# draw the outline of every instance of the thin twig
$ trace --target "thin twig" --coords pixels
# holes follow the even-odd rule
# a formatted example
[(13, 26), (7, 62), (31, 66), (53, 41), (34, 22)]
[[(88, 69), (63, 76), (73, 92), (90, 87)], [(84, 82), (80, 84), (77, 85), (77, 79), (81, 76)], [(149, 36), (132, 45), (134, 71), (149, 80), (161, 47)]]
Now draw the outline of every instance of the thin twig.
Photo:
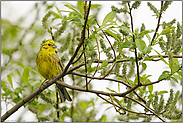
[(95, 75), (98, 69), (99, 65), (100, 58), (100, 54), (99, 45), (97, 39), (96, 40), (97, 45), (99, 56), (99, 60), (98, 61), (97, 68), (95, 70), (93, 75), (88, 83), (82, 88), (86, 87), (86, 85), (88, 85), (91, 81)]
[(82, 56), (84, 53), (83, 51), (78, 58), (78, 59), (72, 62), (71, 64), (75, 64), (78, 60), (79, 62), (79, 60)]
[(86, 26), (88, 19), (90, 9), (91, 5), (91, 1), (89, 1), (89, 5), (87, 13), (86, 18), (84, 25), (84, 28), (83, 28), (81, 37), (80, 42), (78, 45), (78, 47), (77, 47), (75, 52), (74, 53), (74, 54), (69, 61), (64, 70), (63, 73), (65, 75), (69, 67), (73, 61), (77, 54), (82, 45), (83, 45), (85, 37)]
[[(137, 70), (138, 86), (139, 85), (141, 85), (139, 71), (139, 67), (138, 62), (137, 51), (136, 47), (134, 48), (135, 52), (135, 58)], [(134, 32), (133, 25), (133, 19), (131, 11), (130, 5), (128, 2), (129, 11), (131, 12), (129, 12), (131, 20), (131, 28), (132, 32)], [(135, 44), (135, 37), (133, 33), (133, 41)]]
[(158, 21), (157, 26), (152, 39), (150, 44), (149, 45), (151, 46), (153, 41), (154, 41), (155, 38), (158, 31), (160, 25), (160, 21), (162, 14), (163, 1), (161, 1), (161, 8), (159, 18), (158, 16)]
[[(121, 62), (127, 62), (131, 60), (127, 59), (123, 59), (121, 60), (117, 60), (116, 63)], [(172, 55), (173, 58), (182, 58), (182, 56), (178, 55)], [(99, 63), (97, 62), (101, 63), (105, 60), (100, 60), (101, 61), (97, 60), (94, 60), (94, 63)], [(114, 60), (106, 60), (108, 63), (114, 63)], [(158, 55), (157, 55), (148, 56), (151, 58), (152, 57), (161, 57)], [(164, 58), (168, 58), (168, 55), (160, 55)], [(141, 57), (136, 58), (139, 60), (144, 59)], [(158, 61), (156, 59), (152, 59), (152, 61)], [(161, 59), (160, 58), (160, 60), (161, 60)]]
[[(110, 41), (104, 31), (102, 30), (103, 33), (111, 47), (113, 51), (114, 55), (114, 61), (116, 61), (116, 54), (114, 49)], [(95, 20), (96, 22), (99, 27), (100, 28), (101, 28), (96, 19)]]
[[(155, 115), (153, 114), (141, 113), (129, 110), (122, 107), (120, 103), (119, 105), (119, 101), (118, 103), (117, 101), (118, 105), (115, 104), (115, 106), (123, 110), (124, 110), (124, 111), (126, 115), (126, 111), (137, 114), (150, 115)], [(96, 95), (98, 96), (105, 101), (111, 104), (113, 103), (109, 101), (103, 97), (98, 94)]]
[[(158, 83), (166, 79), (166, 78), (161, 79), (154, 82), (151, 82), (151, 83), (144, 83), (144, 84), (142, 84), (142, 86), (148, 86), (149, 85), (155, 84)], [(182, 69), (182, 65), (179, 67), (179, 69), (173, 73), (169, 75), (169, 78), (170, 76)], [(167, 77), (168, 78), (168, 77)]]
[[(88, 78), (91, 78), (101, 80), (107, 80), (121, 83), (130, 88), (132, 88), (132, 86), (120, 80), (110, 78), (106, 78), (105, 76), (105, 78), (99, 77), (88, 76)], [(83, 77), (85, 77), (87, 75), (75, 72), (70, 72), (69, 74), (77, 75)], [(146, 102), (140, 95), (139, 96), (135, 90), (133, 91), (137, 96), (138, 98), (146, 104)]]
[(116, 62), (115, 62), (112, 67), (108, 72), (107, 74), (102, 77), (102, 79), (103, 79), (110, 74), (110, 73), (113, 69), (116, 64)]
[[(85, 51), (86, 45), (87, 44), (83, 43), (83, 47), (84, 55), (85, 69), (86, 77), (85, 76), (86, 84), (86, 90), (88, 90), (88, 88), (87, 81), (88, 83), (87, 76), (87, 68), (86, 55)], [(86, 15), (87, 11), (86, 12), (87, 6), (87, 1), (85, 1), (84, 10), (85, 10), (84, 19), (86, 19)], [(85, 39), (85, 34), (84, 37)]]
[(113, 99), (111, 95), (109, 95), (109, 96), (111, 100), (112, 104), (114, 107), (116, 111), (117, 112), (121, 115), (125, 114), (126, 113), (122, 113), (118, 110), (117, 109), (115, 104), (114, 103)]
[(59, 105), (59, 101), (58, 92), (56, 88), (56, 87), (55, 85), (56, 95), (56, 104), (57, 114), (58, 122), (59, 120), (59, 112), (60, 114)]
[(127, 98), (139, 104), (146, 109), (152, 113), (156, 116), (161, 120), (164, 122), (165, 122), (162, 118), (151, 109), (147, 107), (143, 104), (136, 100), (128, 96), (125, 96), (125, 98)]

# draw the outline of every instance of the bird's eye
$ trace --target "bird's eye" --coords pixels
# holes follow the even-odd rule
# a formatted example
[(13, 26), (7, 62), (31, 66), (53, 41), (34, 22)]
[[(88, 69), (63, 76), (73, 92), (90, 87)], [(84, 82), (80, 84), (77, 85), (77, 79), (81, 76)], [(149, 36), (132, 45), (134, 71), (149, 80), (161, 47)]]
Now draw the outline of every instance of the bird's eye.
[(51, 46), (51, 44), (48, 44), (48, 46)]

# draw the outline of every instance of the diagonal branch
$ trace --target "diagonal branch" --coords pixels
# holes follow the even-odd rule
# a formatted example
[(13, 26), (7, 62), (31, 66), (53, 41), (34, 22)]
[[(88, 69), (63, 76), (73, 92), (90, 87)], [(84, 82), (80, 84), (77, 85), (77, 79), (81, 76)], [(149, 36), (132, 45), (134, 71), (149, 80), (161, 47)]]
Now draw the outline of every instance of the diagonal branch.
[(143, 104), (136, 100), (128, 96), (125, 96), (125, 98), (127, 98), (137, 103), (152, 113), (156, 116), (162, 121), (165, 122), (162, 118), (151, 109), (147, 107)]
[[(103, 33), (111, 47), (113, 51), (114, 55), (114, 61), (116, 61), (116, 54), (114, 49), (110, 41), (103, 30), (102, 31)], [(96, 19), (95, 20), (96, 22), (99, 27), (100, 28), (101, 28)]]
[(88, 19), (90, 9), (91, 5), (91, 1), (89, 1), (89, 5), (87, 13), (85, 22), (84, 27), (82, 31), (82, 33), (80, 41), (77, 48), (76, 47), (76, 52), (75, 50), (74, 54), (69, 61), (64, 70), (63, 73), (65, 75), (69, 67), (72, 63), (78, 52), (82, 45), (83, 45), (85, 37), (86, 26)]
[(161, 7), (160, 14), (158, 18), (158, 21), (156, 29), (150, 44), (149, 45), (151, 46), (153, 41), (154, 41), (155, 38), (158, 31), (160, 25), (160, 21), (162, 14), (163, 1), (161, 1)]
[[(42, 85), (42, 89), (39, 89), (39, 88), (34, 91), (30, 94), (20, 101), (14, 106), (4, 114), (1, 118), (1, 122), (5, 121), (9, 116), (10, 116), (22, 106), (28, 102), (36, 96), (38, 95), (47, 88), (53, 84), (58, 80), (63, 77), (64, 77), (64, 76), (63, 72), (62, 74), (57, 75), (54, 80), (52, 79), (48, 81)], [(80, 67), (84, 65), (83, 63), (80, 64), (70, 68), (68, 71), (69, 72), (74, 71), (74, 70), (79, 68)]]

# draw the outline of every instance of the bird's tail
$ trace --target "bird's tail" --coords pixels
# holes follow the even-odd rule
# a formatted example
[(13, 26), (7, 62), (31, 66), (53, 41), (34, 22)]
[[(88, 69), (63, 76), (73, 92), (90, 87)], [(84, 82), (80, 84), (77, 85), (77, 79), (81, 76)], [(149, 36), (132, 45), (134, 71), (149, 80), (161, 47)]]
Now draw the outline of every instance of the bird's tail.
[(64, 102), (65, 102), (66, 98), (68, 101), (72, 101), (72, 100), (65, 87), (62, 86), (58, 84), (55, 85), (57, 86), (60, 97), (61, 103)]

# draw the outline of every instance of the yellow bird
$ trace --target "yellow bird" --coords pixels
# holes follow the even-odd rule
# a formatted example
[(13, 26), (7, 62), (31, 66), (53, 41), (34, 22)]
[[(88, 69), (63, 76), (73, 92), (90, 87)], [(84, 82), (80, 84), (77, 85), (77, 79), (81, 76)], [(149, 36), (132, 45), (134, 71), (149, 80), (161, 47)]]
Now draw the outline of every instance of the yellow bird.
[[(43, 83), (47, 80), (49, 80), (53, 78), (60, 73), (64, 71), (63, 70), (62, 64), (56, 52), (56, 47), (55, 42), (51, 40), (47, 40), (41, 47), (37, 54), (36, 61), (36, 65), (39, 72), (45, 79), (41, 84), (40, 88), (41, 87)], [(59, 94), (60, 96), (61, 102), (65, 102), (66, 98), (68, 101), (72, 101), (72, 100), (66, 89), (62, 86), (58, 84), (56, 84), (56, 86), (58, 89)], [(63, 82), (62, 78), (59, 80)]]

